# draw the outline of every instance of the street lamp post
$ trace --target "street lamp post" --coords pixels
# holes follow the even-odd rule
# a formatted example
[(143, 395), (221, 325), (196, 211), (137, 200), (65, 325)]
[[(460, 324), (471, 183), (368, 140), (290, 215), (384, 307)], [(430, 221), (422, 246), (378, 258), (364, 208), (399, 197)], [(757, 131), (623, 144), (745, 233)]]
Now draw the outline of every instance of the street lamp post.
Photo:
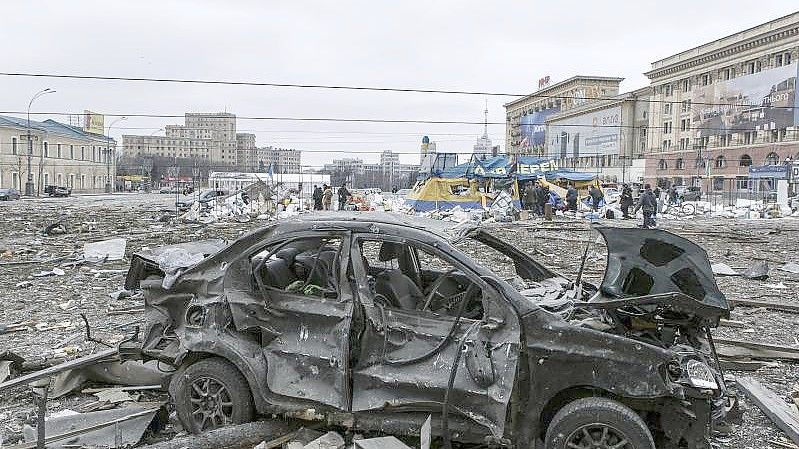
[(107, 178), (105, 188), (105, 193), (112, 193), (111, 178), (110, 170), (111, 164), (111, 148), (110, 146), (111, 142), (111, 138), (110, 134), (111, 132), (111, 128), (119, 121), (123, 121), (128, 118), (123, 116), (116, 119), (117, 120), (112, 121), (108, 128), (107, 137), (106, 159), (107, 173)]
[(31, 132), (30, 117), (30, 110), (34, 100), (45, 94), (55, 93), (57, 91), (47, 88), (38, 92), (31, 98), (27, 111), (27, 138), (28, 144), (27, 167), (27, 180), (25, 186), (25, 196), (33, 196), (34, 184), (33, 185), (32, 162), (33, 148)]

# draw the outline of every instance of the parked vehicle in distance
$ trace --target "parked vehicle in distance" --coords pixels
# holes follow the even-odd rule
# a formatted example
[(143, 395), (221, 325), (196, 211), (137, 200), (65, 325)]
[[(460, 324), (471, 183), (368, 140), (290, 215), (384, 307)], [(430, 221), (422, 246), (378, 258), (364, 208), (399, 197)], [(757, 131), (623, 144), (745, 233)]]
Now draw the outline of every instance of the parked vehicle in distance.
[(21, 196), (19, 191), (13, 188), (6, 188), (4, 189), (0, 189), (0, 201), (19, 200)]
[(43, 192), (47, 194), (51, 197), (67, 197), (71, 195), (71, 188), (67, 187), (51, 185), (46, 185)]
[(403, 198), (408, 196), (412, 191), (412, 189), (399, 189), (396, 193), (396, 195)]
[[(598, 227), (608, 250), (607, 270), (600, 284), (570, 279), (547, 268), (516, 245), (472, 224), (454, 227), (436, 220), (371, 213), (345, 213), (288, 218), (248, 234), (229, 245), (221, 240), (186, 243), (134, 253), (124, 287), (143, 291), (146, 327), (139, 337), (119, 346), (122, 359), (157, 360), (176, 367), (169, 389), (183, 428), (193, 433), (254, 419), (256, 414), (303, 413), (332, 424), (396, 434), (410, 433), (432, 415), (434, 433), (467, 443), (513, 447), (654, 449), (658, 447), (709, 449), (711, 434), (731, 407), (709, 330), (730, 314), (728, 302), (717, 286), (705, 250), (686, 239), (662, 230)], [(183, 253), (184, 264), (163, 265), (163, 254)], [(582, 261), (573, 259), (575, 271)]]
[[(228, 191), (223, 189), (209, 189), (211, 190), (206, 190), (200, 193), (198, 200), (201, 205), (209, 202), (217, 198), (223, 197), (228, 195)], [(186, 197), (188, 198), (176, 201), (175, 206), (180, 210), (188, 210), (194, 204), (195, 200), (193, 197)]]
[(701, 188), (696, 186), (686, 186), (676, 186), (675, 188), (679, 197), (681, 201), (700, 201), (702, 196), (701, 192)]

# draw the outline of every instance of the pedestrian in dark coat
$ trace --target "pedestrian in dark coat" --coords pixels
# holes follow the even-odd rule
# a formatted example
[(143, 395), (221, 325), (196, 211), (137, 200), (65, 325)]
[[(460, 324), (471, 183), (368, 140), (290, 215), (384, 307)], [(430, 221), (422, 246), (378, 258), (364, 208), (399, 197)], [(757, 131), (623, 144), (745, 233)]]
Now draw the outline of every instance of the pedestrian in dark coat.
[(550, 200), (550, 191), (548, 186), (545, 185), (541, 187), (541, 192), (538, 204), (538, 207), (540, 211), (540, 215), (544, 215), (545, 211), (545, 206)]
[(598, 211), (599, 204), (604, 197), (604, 195), (600, 189), (593, 185), (589, 188), (589, 194), (592, 200), (592, 207), (594, 211)]
[(635, 209), (636, 214), (639, 209), (642, 210), (643, 216), (643, 223), (642, 227), (645, 228), (655, 227), (656, 225), (654, 218), (653, 218), (657, 210), (657, 200), (649, 184), (646, 184), (644, 193), (640, 197), (639, 202)]
[(573, 185), (569, 185), (566, 194), (567, 210), (577, 211), (578, 194), (577, 190)]
[(543, 215), (543, 210), (539, 208), (539, 206), (542, 194), (541, 186), (537, 182), (533, 188), (533, 204), (534, 210), (537, 215)]
[(313, 192), (312, 197), (314, 204), (314, 210), (322, 210), (322, 204), (323, 192), (321, 188), (317, 185), (314, 185), (314, 188)]
[(338, 193), (338, 206), (339, 204), (338, 210), (343, 211), (350, 195), (349, 191), (346, 187), (346, 181), (338, 190), (337, 195)]
[(620, 208), (623, 214), (622, 218), (627, 219), (631, 218), (629, 214), (629, 209), (633, 204), (632, 190), (630, 188), (627, 184), (623, 184), (622, 191), (620, 197)]
[(527, 210), (534, 210), (535, 204), (534, 183), (528, 182), (524, 189), (523, 197), (524, 209)]

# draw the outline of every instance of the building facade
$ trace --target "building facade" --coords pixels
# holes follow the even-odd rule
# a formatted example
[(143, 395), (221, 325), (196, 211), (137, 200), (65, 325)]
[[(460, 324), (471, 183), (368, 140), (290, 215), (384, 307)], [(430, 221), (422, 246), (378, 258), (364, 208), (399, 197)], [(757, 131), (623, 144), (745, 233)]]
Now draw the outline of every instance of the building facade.
[[(26, 119), (14, 117), (0, 116), (0, 187), (5, 188), (14, 188), (23, 193), (30, 173), (34, 188), (34, 194), (43, 194), (45, 185), (55, 185), (69, 187), (76, 193), (97, 193), (104, 192), (107, 182), (112, 184), (116, 171), (116, 141), (108, 136), (89, 132), (79, 127), (65, 124), (53, 120), (37, 121), (30, 120), (30, 129)], [(31, 171), (27, 169), (28, 146), (28, 135), (29, 129), (32, 144)]]
[(647, 146), (647, 140), (650, 88), (645, 88), (615, 96), (608, 100), (593, 100), (586, 103), (552, 115), (546, 119), (546, 139), (544, 155), (558, 160), (560, 166), (584, 172), (595, 173), (603, 181), (618, 182), (639, 181), (632, 178), (630, 169), (634, 160), (643, 157)]
[(150, 135), (123, 135), (123, 147), (126, 158), (138, 159), (153, 157), (158, 157), (201, 160), (205, 165), (210, 165), (218, 168), (227, 167), (235, 167), (238, 162), (236, 123), (236, 115), (229, 113), (185, 113), (184, 125), (168, 125), (164, 127), (164, 136)]
[(749, 174), (761, 166), (782, 165), (799, 157), (799, 103), (796, 95), (797, 63), (799, 59), (799, 13), (794, 13), (654, 62), (646, 75), (651, 80), (652, 96), (649, 118), (649, 138), (645, 172), (647, 182), (664, 186), (672, 184), (701, 186), (704, 192), (720, 191), (772, 190), (773, 186), (753, 182)]
[(334, 185), (339, 185), (347, 181), (352, 188), (379, 188), (384, 191), (406, 188), (412, 185), (418, 175), (420, 166), (415, 164), (404, 164), (400, 162), (399, 155), (390, 150), (385, 150), (380, 154), (380, 163), (365, 163), (359, 158), (351, 158), (335, 159), (329, 164), (325, 164), (323, 172), (329, 174)]
[(506, 153), (510, 155), (544, 155), (547, 140), (546, 133), (546, 120), (551, 116), (591, 102), (593, 98), (614, 96), (619, 94), (619, 85), (623, 78), (591, 76), (577, 76), (541, 89), (534, 93), (512, 101), (504, 105), (506, 112)]
[(281, 148), (269, 146), (255, 149), (255, 152), (257, 160), (255, 166), (258, 171), (268, 171), (271, 165), (273, 173), (297, 173), (301, 172), (301, 150)]

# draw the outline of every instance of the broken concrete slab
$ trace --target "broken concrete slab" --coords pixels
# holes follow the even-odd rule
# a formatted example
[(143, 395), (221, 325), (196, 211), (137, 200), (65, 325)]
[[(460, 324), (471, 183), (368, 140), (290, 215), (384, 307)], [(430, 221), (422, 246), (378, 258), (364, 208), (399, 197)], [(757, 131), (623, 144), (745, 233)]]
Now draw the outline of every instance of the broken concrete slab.
[(745, 278), (755, 280), (764, 280), (768, 279), (769, 275), (769, 269), (767, 261), (758, 261), (751, 266), (742, 274)]
[(711, 265), (712, 272), (716, 275), (725, 276), (737, 276), (741, 274), (737, 272), (728, 265), (724, 263), (715, 263)]
[(342, 436), (336, 432), (330, 431), (318, 438), (305, 445), (303, 449), (343, 449), (345, 445), (345, 442)]
[[(145, 431), (149, 427), (162, 404), (156, 403), (148, 406), (137, 406), (94, 412), (62, 415), (46, 419), (46, 429), (45, 440), (48, 448), (82, 447), (80, 446), (117, 448), (130, 446), (139, 443)], [(27, 425), (24, 430), (25, 442), (36, 445), (36, 429)]]
[(115, 238), (96, 242), (88, 243), (84, 244), (83, 253), (84, 251), (84, 259), (90, 262), (111, 261), (123, 259), (128, 240), (121, 238)]
[(354, 448), (359, 449), (410, 449), (412, 448), (395, 437), (391, 436), (385, 436), (387, 437), (383, 437), (355, 440), (354, 443)]

